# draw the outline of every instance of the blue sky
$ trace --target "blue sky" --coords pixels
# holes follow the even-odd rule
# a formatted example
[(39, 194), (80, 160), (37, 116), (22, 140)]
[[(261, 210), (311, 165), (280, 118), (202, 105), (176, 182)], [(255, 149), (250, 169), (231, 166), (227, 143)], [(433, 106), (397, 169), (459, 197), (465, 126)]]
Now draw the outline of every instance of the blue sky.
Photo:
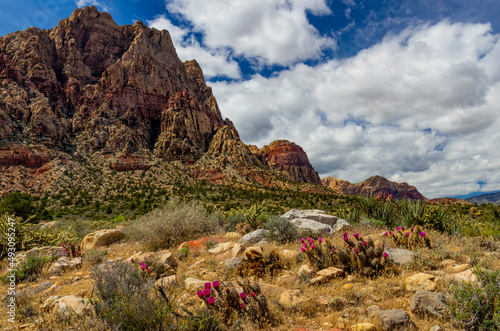
[(181, 60), (197, 59), (217, 99), (223, 115), (233, 120), (244, 142), (261, 146), (277, 139), (287, 139), (301, 145), (322, 177), (332, 176), (356, 183), (377, 174), (399, 182), (404, 181), (416, 186), (428, 198), (500, 190), (500, 129), (500, 60), (500, 2), (496, 0), (472, 1), (455, 0), (387, 1), (331, 0), (158, 0), (154, 1), (112, 0), (35, 0), (4, 3), (0, 16), (0, 35), (35, 25), (41, 28), (51, 28), (79, 6), (92, 5), (110, 13), (118, 24), (130, 24), (139, 19), (152, 27), (169, 30)]

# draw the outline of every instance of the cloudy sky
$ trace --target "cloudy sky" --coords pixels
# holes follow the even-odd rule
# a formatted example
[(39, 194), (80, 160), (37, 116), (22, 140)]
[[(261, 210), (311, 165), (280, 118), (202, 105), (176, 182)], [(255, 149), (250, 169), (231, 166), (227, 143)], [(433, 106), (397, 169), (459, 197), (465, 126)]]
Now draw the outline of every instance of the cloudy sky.
[(496, 0), (390, 0), (380, 1), (336, 0), (159, 0), (142, 1), (126, 0), (30, 0), (4, 3), (0, 16), (0, 35), (34, 25), (49, 29), (78, 6), (91, 5), (110, 12), (118, 24), (130, 24), (139, 19), (152, 27), (169, 30), (181, 60), (198, 59), (218, 101), (222, 114), (234, 122), (244, 142), (261, 147), (277, 139), (287, 139), (302, 146), (321, 177), (331, 176), (357, 183), (373, 175), (381, 175), (398, 182), (404, 181), (414, 185), (428, 198), (467, 194), (471, 192), (500, 190), (500, 2)]

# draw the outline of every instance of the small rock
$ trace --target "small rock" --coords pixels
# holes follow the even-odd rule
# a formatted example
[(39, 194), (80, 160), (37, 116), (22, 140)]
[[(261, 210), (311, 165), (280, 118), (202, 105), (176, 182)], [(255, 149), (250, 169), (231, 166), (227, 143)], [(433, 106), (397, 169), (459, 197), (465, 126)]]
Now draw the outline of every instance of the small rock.
[(439, 264), (440, 267), (444, 269), (448, 269), (453, 267), (456, 263), (456, 261), (451, 259), (448, 259), (441, 261)]
[(231, 255), (233, 258), (235, 257), (243, 251), (244, 251), (244, 247), (243, 245), (239, 243), (235, 243), (231, 250)]
[(397, 264), (403, 265), (411, 263), (413, 261), (415, 253), (409, 250), (397, 248), (386, 247), (384, 251), (388, 254), (388, 259)]
[(309, 283), (312, 285), (318, 285), (328, 281), (328, 278), (324, 276), (318, 276), (309, 280)]
[(451, 268), (450, 271), (452, 273), (457, 273), (465, 271), (468, 269), (469, 269), (469, 264), (460, 264), (462, 265), (457, 265)]
[(442, 318), (445, 314), (447, 309), (445, 296), (441, 293), (437, 293), (424, 290), (420, 289), (413, 295), (410, 307), (410, 311), (415, 314), (423, 316), (430, 316), (438, 318)]
[(212, 248), (208, 250), (209, 253), (217, 255), (225, 252), (229, 250), (234, 246), (234, 242), (224, 242), (226, 243), (221, 243), (217, 244)]
[(350, 283), (348, 283), (342, 286), (342, 290), (352, 290), (350, 289), (354, 288), (354, 284)]
[(367, 308), (367, 312), (369, 317), (374, 318), (378, 316), (381, 310), (381, 308), (377, 305), (372, 305), (368, 307)]
[(375, 325), (370, 323), (360, 323), (353, 326), (352, 327), (352, 331), (375, 331), (376, 329)]
[(317, 272), (316, 275), (325, 277), (326, 279), (330, 279), (334, 278), (341, 277), (344, 275), (344, 271), (341, 269), (340, 269), (333, 267), (328, 267)]
[(163, 277), (159, 279), (155, 282), (156, 287), (157, 286), (162, 287), (169, 284), (174, 284), (177, 282), (176, 275), (172, 275), (170, 276)]
[(250, 245), (257, 243), (262, 240), (267, 238), (269, 234), (269, 231), (264, 229), (258, 229), (243, 236), (239, 241), (239, 243)]
[(461, 272), (453, 274), (449, 274), (445, 275), (445, 278), (450, 281), (457, 282), (476, 282), (478, 281), (476, 276), (473, 272), (472, 269), (468, 269), (468, 270)]
[(436, 277), (437, 276), (433, 275), (422, 273), (418, 273), (405, 279), (405, 286), (406, 290), (411, 291), (416, 291), (420, 289), (423, 289), (429, 291), (433, 291), (435, 290), (437, 285), (433, 281)]
[(443, 329), (438, 325), (436, 325), (432, 327), (428, 330), (431, 331), (440, 331)]
[(382, 327), (384, 331), (398, 331), (417, 330), (416, 326), (413, 322), (410, 317), (404, 310), (400, 309), (395, 309), (391, 310), (384, 310), (379, 313), (380, 319), (381, 317)]
[(281, 293), (279, 300), (279, 302), (283, 307), (291, 309), (297, 308), (300, 305), (305, 301), (305, 299), (300, 290), (292, 290)]
[(232, 270), (238, 268), (244, 259), (243, 257), (234, 257), (236, 258), (231, 258), (227, 259), (224, 261), (225, 269), (228, 270)]
[(204, 284), (208, 282), (208, 281), (201, 280), (194, 278), (186, 278), (185, 281), (184, 280), (186, 290), (191, 291), (199, 290), (204, 288)]
[(307, 277), (311, 275), (313, 271), (308, 265), (305, 264), (301, 266), (298, 271), (297, 274), (299, 277)]
[(106, 246), (116, 242), (124, 238), (124, 234), (121, 230), (117, 229), (104, 229), (106, 230), (101, 230), (91, 233), (84, 237), (81, 243), (81, 251), (85, 250), (95, 248), (95, 247)]
[(73, 295), (69, 295), (59, 299), (54, 302), (54, 308), (57, 313), (66, 315), (67, 316), (73, 312), (80, 316), (93, 310), (93, 307), (81, 297), (77, 297)]

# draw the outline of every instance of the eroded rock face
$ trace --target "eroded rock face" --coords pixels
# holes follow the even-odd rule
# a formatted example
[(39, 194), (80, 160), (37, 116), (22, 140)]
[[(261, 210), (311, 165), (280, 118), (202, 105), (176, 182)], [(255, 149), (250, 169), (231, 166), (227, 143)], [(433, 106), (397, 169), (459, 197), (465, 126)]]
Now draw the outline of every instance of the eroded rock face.
[[(292, 142), (285, 140), (277, 140), (257, 151), (256, 155), (258, 155), (267, 166), (276, 171), (286, 179), (297, 182), (308, 183), (312, 183), (321, 185), (321, 181), (319, 176), (312, 166), (308, 159), (307, 155), (301, 147)], [(255, 151), (255, 147), (252, 147), (251, 151)]]
[[(94, 6), (75, 10), (72, 15), (50, 30), (33, 28), (3, 36), (0, 41), (0, 118), (3, 124), (0, 133), (0, 144), (31, 142), (62, 150), (79, 149), (85, 152), (122, 153), (152, 153), (172, 159), (197, 156), (205, 152), (214, 133), (224, 122), (210, 88), (206, 86), (201, 69), (195, 60), (183, 63), (179, 60), (168, 32), (149, 28), (139, 21), (132, 25), (118, 26), (108, 13), (99, 12)], [(127, 168), (127, 165), (116, 164), (117, 169)]]
[(362, 182), (355, 184), (346, 181), (331, 177), (322, 178), (322, 184), (331, 188), (344, 194), (351, 194), (356, 195), (361, 194), (367, 196), (371, 194), (377, 198), (382, 199), (399, 199), (422, 200), (427, 200), (415, 187), (405, 183), (397, 183), (380, 176), (374, 176)]

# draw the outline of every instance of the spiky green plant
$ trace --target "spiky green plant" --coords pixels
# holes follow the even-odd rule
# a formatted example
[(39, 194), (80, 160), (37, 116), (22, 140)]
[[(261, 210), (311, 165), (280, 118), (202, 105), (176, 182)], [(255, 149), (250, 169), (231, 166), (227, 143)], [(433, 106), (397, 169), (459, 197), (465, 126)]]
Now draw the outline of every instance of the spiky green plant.
[(380, 247), (375, 247), (373, 240), (371, 238), (365, 241), (359, 234), (354, 234), (355, 241), (351, 240), (345, 232), (343, 240), (346, 244), (346, 248), (336, 248), (330, 241), (319, 238), (316, 241), (311, 238), (304, 238), (300, 240), (303, 244), (301, 251), (305, 253), (311, 265), (320, 270), (330, 266), (333, 266), (342, 269), (348, 274), (357, 274), (368, 277), (373, 277), (390, 272), (397, 273), (398, 269), (392, 261), (388, 259), (388, 255), (384, 251), (385, 242)]
[(417, 226), (416, 228), (412, 227), (406, 232), (404, 227), (398, 227), (394, 232), (392, 231), (384, 233), (384, 236), (390, 237), (393, 241), (396, 247), (403, 247), (407, 249), (414, 249), (422, 247), (426, 247), (432, 249), (431, 242), (426, 232), (424, 232), (421, 228)]
[(8, 229), (14, 228), (15, 234), (15, 240), (14, 240), (16, 251), (28, 250), (35, 247), (48, 246), (58, 246), (64, 243), (73, 242), (78, 242), (79, 238), (75, 231), (69, 230), (64, 230), (55, 228), (44, 228), (32, 223), (33, 218), (31, 217), (25, 220), (4, 214), (5, 215), (0, 216), (0, 258), (4, 257), (7, 254), (9, 241), (9, 237), (8, 233), (13, 231)]

